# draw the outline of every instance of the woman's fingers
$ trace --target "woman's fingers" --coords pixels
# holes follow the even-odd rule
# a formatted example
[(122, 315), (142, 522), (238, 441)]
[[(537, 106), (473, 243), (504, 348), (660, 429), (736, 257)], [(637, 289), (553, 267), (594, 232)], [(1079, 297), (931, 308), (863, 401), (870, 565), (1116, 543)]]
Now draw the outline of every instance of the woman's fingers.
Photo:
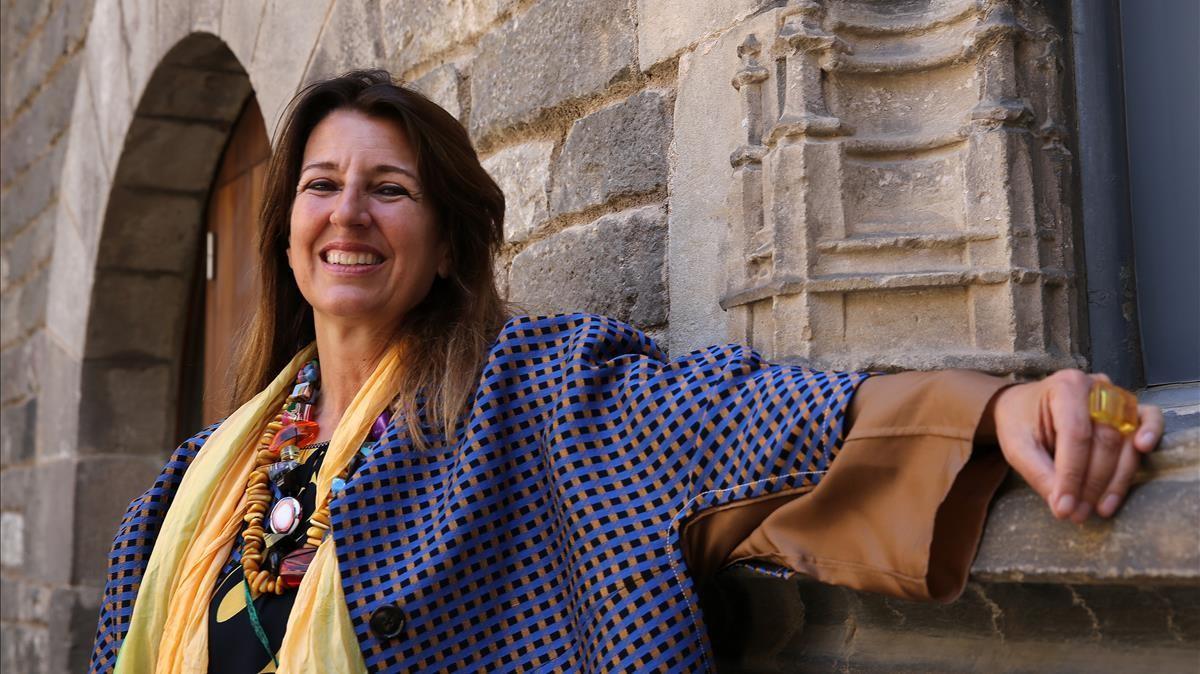
[(1087, 410), (1087, 397), (1091, 382), (1087, 375), (1077, 370), (1063, 370), (1043, 381), (1049, 385), (1049, 413), (1054, 434), (1055, 454), (1055, 485), (1052, 496), (1051, 506), (1055, 516), (1061, 519), (1079, 514), (1081, 506), (1081, 494), (1089, 463), (1093, 439), (1093, 425)]
[(1139, 427), (1135, 432), (1133, 445), (1139, 452), (1148, 453), (1156, 447), (1164, 431), (1164, 419), (1161, 409), (1154, 405), (1139, 405)]
[(1122, 449), (1126, 444), (1124, 436), (1114, 428), (1103, 424), (1095, 424), (1092, 434), (1092, 445), (1080, 501), (1076, 506), (1071, 518), (1075, 523), (1082, 523), (1093, 511), (1097, 512), (1100, 501), (1111, 482), (1118, 466), (1118, 461), (1122, 454)]
[(1103, 517), (1110, 517), (1116, 512), (1123, 502), (1138, 468), (1141, 456), (1131, 441), (1126, 441), (1122, 447), (1116, 469), (1099, 502), (1096, 507), (1097, 514)]

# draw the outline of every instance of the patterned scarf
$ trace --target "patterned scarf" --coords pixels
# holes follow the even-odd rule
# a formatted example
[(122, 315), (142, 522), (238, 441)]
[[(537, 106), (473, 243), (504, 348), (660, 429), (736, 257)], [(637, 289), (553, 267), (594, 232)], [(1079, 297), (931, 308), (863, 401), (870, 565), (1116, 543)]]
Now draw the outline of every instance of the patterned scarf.
[[(121, 648), (115, 671), (119, 674), (154, 672), (158, 674), (204, 674), (208, 666), (207, 612), (211, 594), (241, 527), (245, 504), (245, 484), (253, 468), (257, 442), (267, 423), (275, 416), (300, 367), (314, 356), (315, 344), (302, 349), (266, 389), (244, 404), (215, 431), (184, 476), (156, 542), (136, 598), (130, 629)], [(321, 544), (297, 592), (279, 655), (280, 671), (366, 671), (347, 610), (332, 535)], [(328, 452), (318, 473), (315, 497), (318, 504), (328, 497), (333, 479), (363, 443), (373, 421), (394, 398), (400, 374), (401, 348), (393, 344), (357, 394), (333, 434)]]

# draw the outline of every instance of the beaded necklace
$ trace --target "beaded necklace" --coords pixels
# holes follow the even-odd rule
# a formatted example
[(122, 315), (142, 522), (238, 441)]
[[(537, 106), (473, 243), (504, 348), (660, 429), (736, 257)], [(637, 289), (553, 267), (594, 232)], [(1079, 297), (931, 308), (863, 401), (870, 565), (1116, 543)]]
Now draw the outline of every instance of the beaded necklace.
[[(302, 540), (295, 535), (303, 517), (303, 508), (295, 495), (300, 487), (294, 478), (300, 465), (301, 448), (311, 444), (319, 434), (319, 425), (313, 419), (319, 391), (320, 377), (318, 360), (314, 359), (305, 364), (297, 375), (296, 383), (278, 415), (268, 424), (261, 437), (253, 469), (247, 483), (241, 563), (247, 587), (258, 594), (269, 593), (280, 595), (286, 590), (299, 586), (317, 548), (330, 529), (329, 501), (334, 492), (341, 491), (354, 466), (354, 460), (345, 466), (333, 481), (331, 491), (324, 501), (316, 505)], [(391, 409), (385, 409), (374, 421), (359, 455), (366, 455), (382, 436), (391, 419)]]

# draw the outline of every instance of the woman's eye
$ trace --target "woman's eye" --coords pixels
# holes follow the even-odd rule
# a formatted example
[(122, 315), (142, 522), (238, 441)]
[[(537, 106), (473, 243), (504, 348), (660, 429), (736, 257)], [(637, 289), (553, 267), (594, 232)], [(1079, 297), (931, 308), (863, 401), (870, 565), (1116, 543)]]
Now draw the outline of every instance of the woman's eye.
[(314, 180), (308, 183), (307, 189), (320, 192), (336, 190), (336, 185), (331, 181), (324, 179), (317, 179), (319, 180)]
[(397, 197), (410, 196), (410, 192), (405, 188), (401, 186), (393, 184), (379, 186), (377, 193), (386, 197)]

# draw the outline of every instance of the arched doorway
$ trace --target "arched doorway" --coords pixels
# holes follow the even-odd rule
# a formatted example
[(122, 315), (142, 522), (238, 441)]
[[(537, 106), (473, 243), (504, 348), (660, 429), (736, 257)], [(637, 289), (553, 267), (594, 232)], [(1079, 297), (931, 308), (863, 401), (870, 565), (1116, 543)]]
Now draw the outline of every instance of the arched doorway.
[[(204, 235), (210, 225), (209, 213), (221, 213), (221, 227), (253, 231), (255, 191), (247, 187), (260, 175), (267, 148), (266, 133), (247, 73), (222, 40), (211, 34), (193, 33), (176, 44), (156, 67), (133, 115), (116, 169), (99, 239), (81, 366), (72, 579), (83, 588), (101, 586), (113, 528), (128, 501), (150, 485), (176, 442), (199, 430), (204, 382), (204, 332), (207, 323)], [(94, 606), (83, 605), (80, 620), (94, 621)], [(89, 636), (82, 632), (71, 639), (79, 649)], [(200, 387), (190, 394), (189, 381)]]

